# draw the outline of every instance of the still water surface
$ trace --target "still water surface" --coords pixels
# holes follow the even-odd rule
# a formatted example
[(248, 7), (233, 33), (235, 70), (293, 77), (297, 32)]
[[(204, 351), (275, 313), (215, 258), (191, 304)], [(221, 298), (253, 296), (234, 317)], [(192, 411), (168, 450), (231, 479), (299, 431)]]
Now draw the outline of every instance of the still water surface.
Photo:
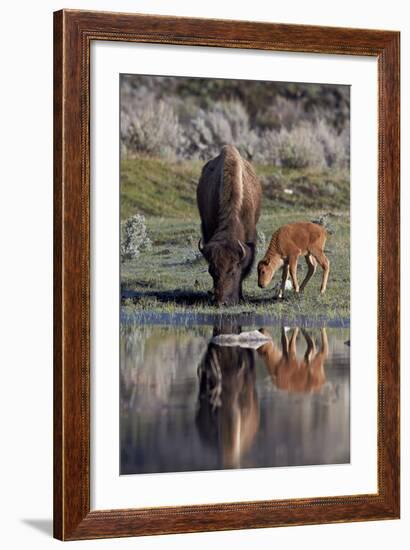
[[(350, 462), (350, 347), (345, 343), (350, 337), (348, 329), (288, 329), (267, 326), (262, 331), (273, 339), (255, 349), (246, 347), (217, 345), (210, 340), (222, 330), (207, 326), (185, 327), (136, 326), (131, 324), (121, 326), (120, 408), (120, 474), (169, 472), (346, 463)], [(237, 332), (256, 328), (231, 326), (221, 332)]]

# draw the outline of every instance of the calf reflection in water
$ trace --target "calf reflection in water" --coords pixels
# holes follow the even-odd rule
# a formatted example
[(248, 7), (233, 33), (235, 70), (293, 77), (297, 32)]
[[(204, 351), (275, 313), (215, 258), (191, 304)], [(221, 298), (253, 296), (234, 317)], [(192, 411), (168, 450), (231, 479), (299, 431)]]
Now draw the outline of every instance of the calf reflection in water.
[(210, 340), (210, 327), (187, 328), (137, 327), (131, 326), (122, 332), (121, 393), (121, 474), (218, 470), (226, 468), (254, 468), (348, 463), (350, 459), (350, 389), (349, 372), (350, 348), (343, 343), (350, 337), (348, 330), (331, 328), (321, 333), (317, 330), (303, 333), (301, 329), (285, 332), (274, 326), (267, 329), (276, 342), (257, 340), (253, 326), (247, 325), (242, 333), (237, 326), (225, 327), (221, 332), (227, 337)]
[[(285, 329), (282, 329), (281, 338), (281, 349), (272, 341), (265, 344), (258, 349), (258, 353), (263, 359), (274, 384), (278, 389), (285, 390), (289, 392), (301, 393), (316, 392), (320, 390), (326, 381), (326, 377), (324, 367), (324, 363), (328, 356), (329, 350), (327, 335), (325, 327), (321, 329), (321, 348), (318, 352), (314, 341), (308, 333), (302, 328), (302, 333), (306, 342), (306, 351), (302, 360), (298, 359), (296, 347), (299, 329), (295, 327), (289, 341)], [(263, 328), (261, 332), (268, 334)]]
[[(196, 418), (196, 425), (201, 439), (204, 443), (217, 448), (223, 468), (241, 468), (241, 458), (244, 452), (251, 446), (259, 427), (259, 405), (255, 381), (255, 361), (254, 350), (237, 346), (233, 347), (220, 346), (210, 342), (198, 368), (199, 386), (198, 408)], [(221, 333), (214, 330), (214, 336)]]

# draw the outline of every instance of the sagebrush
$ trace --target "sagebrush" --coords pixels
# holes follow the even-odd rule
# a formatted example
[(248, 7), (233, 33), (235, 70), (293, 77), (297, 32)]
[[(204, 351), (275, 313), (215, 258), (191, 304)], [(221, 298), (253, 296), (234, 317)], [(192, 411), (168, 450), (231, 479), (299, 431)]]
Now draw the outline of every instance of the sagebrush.
[(316, 169), (335, 167), (348, 170), (350, 137), (349, 126), (350, 103), (348, 87), (324, 85), (303, 85), (198, 79), (158, 77), (133, 77), (129, 75), (121, 81), (121, 143), (124, 156), (142, 154), (177, 160), (207, 160), (218, 154), (222, 145), (229, 143), (234, 144), (245, 158), (256, 162), (297, 169), (310, 167)]
[(149, 250), (153, 247), (151, 240), (148, 236), (145, 218), (142, 214), (137, 214), (127, 219), (121, 223), (121, 240), (120, 247), (121, 259), (122, 261), (134, 259), (139, 255), (142, 250)]

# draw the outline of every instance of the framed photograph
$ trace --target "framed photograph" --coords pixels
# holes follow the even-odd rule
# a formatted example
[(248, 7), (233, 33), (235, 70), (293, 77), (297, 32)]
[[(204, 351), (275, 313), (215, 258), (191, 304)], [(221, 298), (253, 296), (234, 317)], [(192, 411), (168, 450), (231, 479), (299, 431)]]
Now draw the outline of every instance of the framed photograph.
[(399, 518), (400, 507), (399, 408), (399, 238), (400, 220), (399, 197), (399, 32), (65, 10), (54, 13), (54, 532), (58, 539), (70, 540)]

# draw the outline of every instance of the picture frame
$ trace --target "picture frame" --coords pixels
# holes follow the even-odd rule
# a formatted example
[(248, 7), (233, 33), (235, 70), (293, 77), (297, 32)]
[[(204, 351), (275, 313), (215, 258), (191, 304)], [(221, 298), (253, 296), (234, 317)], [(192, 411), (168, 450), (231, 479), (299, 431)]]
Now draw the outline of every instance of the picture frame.
[[(399, 32), (221, 20), (212, 20), (131, 14), (64, 10), (54, 13), (54, 537), (63, 540), (73, 540), (144, 535), (392, 519), (400, 517), (400, 445), (399, 422), (400, 380), (400, 251), (400, 86), (399, 57), (400, 37)], [(369, 56), (378, 59), (378, 313), (377, 377), (378, 397), (377, 435), (378, 493), (371, 494), (211, 504), (128, 509), (90, 510), (90, 424), (91, 420), (90, 393), (90, 184), (90, 46), (95, 40), (106, 41), (249, 49), (288, 52)]]

